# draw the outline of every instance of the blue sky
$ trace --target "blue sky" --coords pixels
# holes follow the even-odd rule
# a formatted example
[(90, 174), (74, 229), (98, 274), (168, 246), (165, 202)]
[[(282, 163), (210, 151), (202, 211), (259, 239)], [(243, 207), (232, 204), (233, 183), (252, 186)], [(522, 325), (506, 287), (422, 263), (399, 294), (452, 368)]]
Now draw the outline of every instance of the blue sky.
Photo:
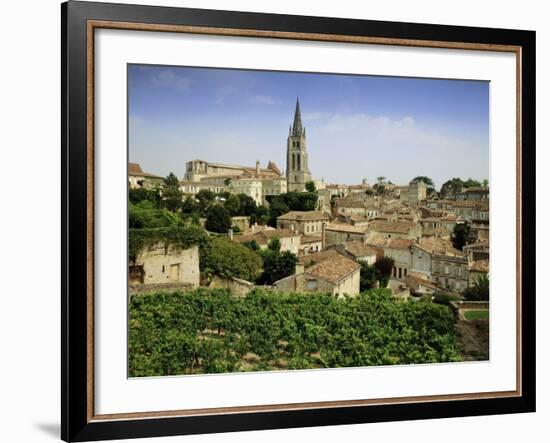
[(275, 161), (282, 170), (286, 169), (286, 138), (293, 119), (296, 97), (300, 98), (303, 124), (306, 128), (309, 163), (313, 178), (323, 179), (329, 183), (358, 183), (365, 177), (373, 184), (377, 176), (384, 176), (395, 183), (404, 184), (417, 175), (431, 176), (438, 187), (446, 180), (453, 177), (484, 179), (489, 177), (489, 83), (480, 81), (473, 81), (259, 71), (136, 65), (129, 65), (128, 70), (129, 126), (129, 161), (140, 163), (145, 171), (164, 176), (171, 172), (183, 178), (186, 161), (193, 159), (253, 166), (258, 159), (263, 166), (270, 160)]

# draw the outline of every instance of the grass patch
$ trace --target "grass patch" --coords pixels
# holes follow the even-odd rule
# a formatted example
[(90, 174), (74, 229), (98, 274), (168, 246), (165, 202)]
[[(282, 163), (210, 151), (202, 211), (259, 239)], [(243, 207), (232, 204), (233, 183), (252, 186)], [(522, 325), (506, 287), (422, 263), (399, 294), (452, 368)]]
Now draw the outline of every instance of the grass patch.
[(480, 320), (489, 319), (489, 311), (487, 310), (468, 310), (463, 313), (465, 320)]

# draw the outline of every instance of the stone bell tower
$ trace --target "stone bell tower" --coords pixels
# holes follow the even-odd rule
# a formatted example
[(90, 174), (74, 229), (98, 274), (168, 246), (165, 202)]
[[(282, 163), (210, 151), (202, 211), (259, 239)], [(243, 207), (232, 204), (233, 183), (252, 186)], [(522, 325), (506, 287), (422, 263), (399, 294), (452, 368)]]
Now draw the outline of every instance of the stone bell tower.
[(300, 192), (305, 190), (305, 184), (312, 179), (308, 164), (308, 155), (306, 149), (306, 134), (305, 129), (302, 125), (299, 100), (297, 99), (293, 125), (290, 127), (287, 142), (287, 164), (286, 169), (287, 187), (288, 191), (296, 191)]

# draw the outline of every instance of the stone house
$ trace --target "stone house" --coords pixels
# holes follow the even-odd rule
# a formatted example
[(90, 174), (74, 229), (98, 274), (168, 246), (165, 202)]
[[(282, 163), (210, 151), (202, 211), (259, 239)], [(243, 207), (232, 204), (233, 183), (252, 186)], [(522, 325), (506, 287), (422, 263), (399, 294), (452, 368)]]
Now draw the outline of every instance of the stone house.
[(247, 295), (254, 288), (254, 284), (246, 280), (241, 279), (234, 277), (222, 277), (217, 275), (213, 275), (208, 285), (208, 288), (224, 289), (228, 289), (234, 296), (243, 297)]
[(167, 247), (162, 241), (141, 251), (129, 266), (129, 284), (136, 284), (152, 285), (161, 284), (183, 284), (190, 285), (194, 287), (199, 286), (200, 282), (199, 257), (199, 251), (198, 246), (192, 246), (186, 249), (181, 249), (170, 246)]
[(348, 241), (343, 244), (344, 249), (354, 260), (372, 265), (376, 262), (377, 257), (383, 254), (381, 250), (372, 246), (370, 246), (362, 242), (358, 241)]
[(274, 287), (278, 290), (288, 292), (311, 293), (328, 293), (340, 297), (345, 295), (356, 296), (360, 290), (360, 266), (358, 263), (335, 250), (327, 250), (302, 257), (296, 268), (296, 273), (280, 280), (274, 283)]
[(469, 267), (469, 275), (468, 280), (469, 278), (468, 286), (472, 286), (479, 277), (483, 275), (487, 275), (489, 272), (489, 260), (480, 259), (470, 262)]
[(374, 233), (383, 235), (389, 238), (418, 239), (421, 236), (422, 228), (420, 224), (407, 222), (395, 222), (380, 220), (375, 220), (369, 224), (368, 229), (369, 233)]
[(405, 280), (409, 273), (411, 266), (411, 248), (413, 244), (413, 240), (396, 238), (387, 239), (387, 241), (383, 248), (384, 256), (389, 257), (394, 259), (394, 265), (391, 277), (398, 280)]
[(322, 235), (323, 225), (329, 221), (329, 217), (320, 211), (291, 211), (285, 214), (284, 214), (277, 218), (277, 228), (282, 229), (288, 229), (304, 235)]
[(323, 240), (322, 236), (310, 236), (302, 235), (300, 239), (300, 248), (299, 255), (306, 255), (311, 253), (318, 252), (324, 249)]
[(461, 251), (456, 249), (447, 241), (436, 238), (424, 238), (412, 245), (412, 267), (411, 271), (417, 273), (425, 275), (429, 280), (438, 286), (456, 292), (461, 292), (468, 287), (468, 260)]
[(328, 246), (336, 244), (343, 244), (348, 241), (358, 241), (363, 243), (366, 241), (367, 233), (367, 227), (354, 226), (344, 223), (330, 223), (325, 226), (325, 246)]
[[(420, 181), (411, 181), (408, 186), (406, 194), (401, 193), (401, 199), (410, 203), (417, 203), (426, 200), (427, 192), (427, 186), (424, 182)], [(406, 197), (403, 199), (404, 195)]]
[(128, 163), (128, 177), (130, 190), (131, 189), (143, 188), (148, 189), (153, 189), (161, 186), (163, 182), (163, 178), (159, 176), (149, 173), (143, 171), (139, 163)]
[(257, 232), (247, 233), (239, 236), (235, 236), (234, 240), (240, 243), (255, 241), (261, 249), (266, 249), (270, 241), (275, 238), (278, 238), (281, 245), (281, 251), (288, 251), (296, 255), (298, 255), (301, 248), (301, 237), (299, 233), (286, 229), (262, 229)]
[(406, 285), (410, 288), (411, 294), (416, 296), (429, 295), (433, 295), (438, 289), (436, 285), (425, 278), (421, 275), (417, 275), (413, 273), (406, 277)]
[(469, 262), (480, 260), (489, 260), (489, 242), (482, 242), (474, 243), (463, 246), (463, 254), (467, 257)]

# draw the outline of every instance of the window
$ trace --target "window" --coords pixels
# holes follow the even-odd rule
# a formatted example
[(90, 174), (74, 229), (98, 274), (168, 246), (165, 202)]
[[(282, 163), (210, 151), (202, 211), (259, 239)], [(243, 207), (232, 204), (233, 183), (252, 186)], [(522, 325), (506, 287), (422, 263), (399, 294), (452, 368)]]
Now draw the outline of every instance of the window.
[(307, 289), (310, 290), (316, 290), (318, 286), (318, 284), (317, 280), (308, 280), (307, 283)]

